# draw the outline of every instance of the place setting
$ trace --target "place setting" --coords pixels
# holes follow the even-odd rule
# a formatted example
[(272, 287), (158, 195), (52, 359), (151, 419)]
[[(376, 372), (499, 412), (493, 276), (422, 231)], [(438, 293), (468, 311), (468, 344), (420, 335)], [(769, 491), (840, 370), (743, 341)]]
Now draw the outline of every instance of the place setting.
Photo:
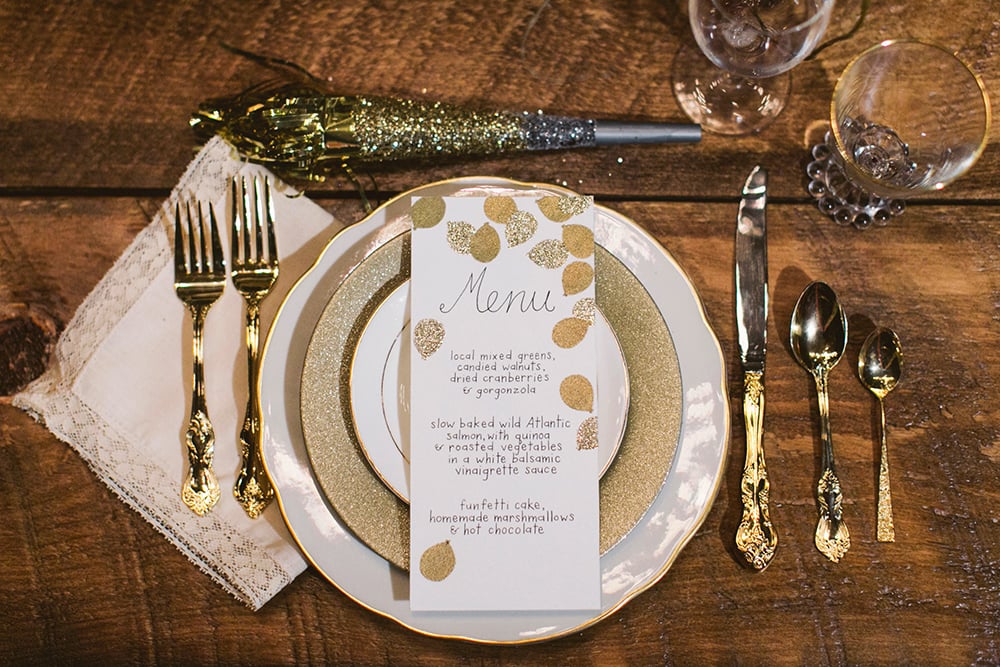
[[(768, 317), (767, 165), (750, 168), (724, 230), (735, 233), (732, 271), (737, 355), (727, 358), (694, 283), (663, 242), (607, 202), (561, 185), (476, 174), (418, 184), (377, 203), (357, 175), (367, 167), (630, 144), (697, 143), (705, 131), (734, 136), (759, 132), (780, 114), (789, 93), (788, 72), (818, 49), (833, 10), (833, 1), (754, 3), (689, 0), (690, 21), (697, 46), (677, 54), (672, 91), (693, 123), (657, 123), (479, 109), (403, 97), (331, 94), (318, 79), (298, 70), (293, 83), (260, 86), (200, 105), (189, 122), (202, 147), (167, 199), (66, 327), (47, 372), (13, 400), (79, 452), (101, 480), (225, 590), (256, 611), (309, 566), (356, 604), (422, 635), (488, 644), (524, 644), (564, 637), (607, 619), (663, 578), (708, 516), (726, 473), (732, 422), (726, 364), (738, 364), (745, 450), (738, 491), (742, 512), (732, 539), (745, 570), (761, 573), (777, 558), (782, 523), (772, 507), (764, 428)], [(989, 102), (978, 78), (946, 51), (917, 41), (887, 41), (861, 52), (845, 69), (834, 90), (830, 133), (807, 155), (808, 194), (839, 226), (880, 227), (902, 213), (911, 194), (939, 190), (970, 168), (984, 148), (989, 128)], [(785, 329), (790, 354), (814, 382), (818, 421), (815, 546), (828, 565), (845, 559), (855, 538), (834, 453), (829, 375), (848, 353), (848, 314), (830, 284), (818, 279), (804, 286)], [(856, 376), (879, 410), (876, 541), (895, 540), (884, 400), (903, 378), (903, 343), (882, 323), (867, 333), (857, 355)], [(346, 226), (311, 199), (309, 187), (336, 174), (348, 177), (365, 212)], [(951, 116), (899, 111), (901, 95), (891, 82), (912, 76), (905, 87), (951, 101)]]
[[(442, 199), (481, 211), (487, 200), (532, 213), (540, 229), (564, 225), (544, 218), (538, 202), (581, 201), (580, 195), (555, 186), (524, 184), (497, 178), (466, 178), (425, 186), (395, 198), (334, 238), (291, 292), (271, 329), (262, 366), (262, 409), (271, 417), (264, 442), (264, 459), (291, 532), (313, 565), (341, 590), (361, 604), (422, 633), (484, 642), (518, 643), (552, 638), (596, 623), (658, 580), (703, 520), (717, 489), (727, 446), (728, 419), (722, 354), (688, 278), (663, 248), (630, 220), (599, 205), (588, 204), (593, 218), (593, 291), (594, 307), (581, 312), (580, 326), (593, 333), (590, 376), (596, 378), (595, 412), (597, 431), (584, 438), (579, 424), (564, 425), (557, 455), (525, 449), (541, 429), (526, 426), (533, 418), (540, 424), (572, 421), (544, 415), (572, 410), (559, 402), (547, 404), (532, 395), (523, 414), (492, 415), (508, 427), (467, 427), (465, 435), (510, 437), (480, 456), (468, 456), (470, 442), (461, 438), (460, 415), (440, 436), (465, 446), (444, 459), (445, 489), (466, 481), (468, 487), (456, 506), (432, 515), (488, 519), (450, 523), (444, 539), (432, 538), (446, 564), (463, 537), (511, 556), (509, 541), (529, 536), (502, 532), (523, 530), (516, 498), (536, 484), (535, 513), (544, 517), (557, 510), (536, 507), (570, 453), (593, 451), (589, 465), (594, 507), (585, 537), (594, 546), (589, 609), (563, 608), (555, 595), (531, 602), (535, 609), (479, 607), (491, 604), (488, 592), (478, 592), (469, 608), (413, 610), (409, 591), (414, 568), (427, 558), (411, 558), (413, 395), (411, 365), (421, 356), (409, 326), (415, 202)], [(503, 376), (502, 363), (479, 362), (470, 347), (446, 362), (439, 388), (421, 392), (430, 398), (461, 382), (474, 406), (487, 373)], [(507, 374), (522, 381), (495, 385), (512, 389), (558, 389), (530, 379), (551, 372), (545, 364), (516, 359), (508, 342)], [(517, 353), (545, 359), (559, 350), (550, 330), (527, 329), (532, 345)], [(490, 513), (480, 506), (483, 494), (511, 511)], [(531, 265), (554, 281), (561, 292), (559, 271)], [(453, 401), (443, 397), (422, 409), (433, 413)], [(473, 592), (489, 583), (474, 578), (459, 589)], [(523, 562), (539, 563), (528, 541)], [(457, 258), (483, 266), (477, 259), (455, 252)], [(576, 504), (562, 514), (579, 514)], [(518, 523), (497, 521), (498, 513)]]
[[(489, 643), (524, 643), (562, 636), (599, 622), (661, 578), (711, 507), (729, 450), (725, 360), (691, 283), (663, 246), (618, 212), (563, 187), (470, 176), (424, 185), (390, 199), (334, 238), (289, 294), (270, 331), (262, 371), (262, 407), (270, 419), (263, 455), (285, 518), (297, 544), (320, 573), (355, 601), (422, 634)], [(760, 15), (691, 0), (691, 23), (700, 48), (722, 72), (710, 95), (692, 91), (676, 70), (675, 92), (694, 120), (723, 135), (757, 132), (780, 112), (788, 85), (776, 80), (815, 50), (830, 18), (832, 2), (789, 7), (777, 2)], [(743, 513), (734, 541), (749, 570), (763, 571), (778, 553), (778, 521), (772, 516), (763, 438), (765, 349), (768, 311), (766, 234), (767, 170), (758, 164), (746, 179), (737, 213), (735, 284), (747, 449), (740, 490)], [(851, 546), (842, 487), (834, 458), (827, 376), (846, 352), (847, 318), (829, 286), (819, 280), (805, 287), (789, 324), (789, 345), (795, 359), (815, 379), (821, 424), (815, 548), (833, 563), (843, 560)], [(894, 540), (883, 400), (900, 379), (903, 352), (894, 332), (877, 326), (859, 352), (857, 378), (877, 399), (881, 416), (877, 541)], [(910, 173), (924, 169), (924, 185), (897, 187), (926, 190), (943, 187), (974, 163), (984, 141), (974, 86), (963, 81), (968, 119), (963, 132), (944, 139), (960, 158), (939, 169), (920, 145), (906, 146)], [(409, 159), (407, 141), (380, 143), (344, 134), (345, 143), (324, 162), (296, 163), (299, 177), (324, 178), (337, 166)], [(834, 165), (850, 174), (881, 169), (875, 160), (887, 137), (866, 132), (848, 148), (820, 150), (826, 185), (842, 191)], [(540, 117), (512, 132), (528, 136), (514, 150), (540, 150), (537, 132), (547, 133), (552, 146), (581, 147), (579, 120)], [(740, 107), (732, 96), (759, 89), (763, 81), (780, 86), (760, 119), (735, 111), (731, 127), (710, 103)], [(605, 122), (594, 143), (691, 140), (695, 134), (653, 138), (653, 130)], [(863, 115), (871, 128), (890, 105), (868, 104), (846, 120), (837, 100), (862, 97), (861, 84), (835, 92), (834, 134)], [(888, 222), (884, 214), (861, 219), (870, 201), (842, 192), (857, 229)], [(818, 187), (819, 164), (810, 164), (810, 191), (841, 225), (846, 214)], [(909, 67), (892, 52), (925, 48), (904, 40), (872, 48), (887, 66)], [(343, 100), (340, 112), (354, 118), (355, 105), (413, 111), (411, 101)], [(476, 129), (463, 109), (434, 107), (441, 123)], [(562, 354), (588, 349), (582, 373), (560, 370)], [(280, 171), (289, 166), (279, 155), (249, 148), (256, 159)], [(761, 38), (762, 55), (752, 50), (754, 35), (773, 22), (785, 27)], [(506, 150), (462, 137), (476, 155)], [(448, 139), (426, 137), (434, 145), (466, 155)], [(867, 180), (903, 178), (884, 169)], [(385, 117), (351, 125), (358, 133)], [(848, 82), (867, 52), (842, 75)], [(530, 324), (544, 310), (544, 325)]]
[[(50, 369), (16, 398), (16, 405), (37, 415), (89, 463), (98, 477), (218, 584), (256, 610), (310, 565), (350, 598), (423, 634), (488, 643), (532, 642), (562, 636), (604, 619), (661, 579), (706, 517), (719, 487), (728, 447), (729, 416), (722, 350), (689, 277), (659, 242), (626, 216), (563, 187), (473, 176), (428, 184), (393, 198), (346, 228), (274, 172), (246, 161), (219, 137), (204, 145), (163, 206), (81, 307), (61, 338)], [(486, 607), (495, 595), (476, 595), (471, 609), (414, 609), (409, 584), (425, 552), (433, 563), (448, 563), (447, 544), (466, 567), (488, 562), (462, 549), (458, 537), (436, 536), (412, 556), (410, 509), (419, 499), (412, 486), (414, 395), (436, 396), (453, 375), (480, 405), (502, 405), (503, 390), (533, 391), (521, 408), (505, 407), (508, 441), (479, 457), (462, 450), (467, 505), (494, 496), (508, 505), (507, 519), (442, 524), (449, 530), (480, 530), (499, 555), (522, 539), (551, 535), (546, 554), (563, 541), (552, 515), (579, 515), (576, 546), (588, 552), (586, 602), (558, 593)], [(465, 224), (442, 218), (447, 258), (498, 271), (501, 248), (532, 269), (539, 282), (533, 306), (511, 305), (511, 323), (472, 335), (431, 388), (413, 389), (412, 363), (428, 350), (425, 330), (411, 327), (414, 221), (439, 200), (473, 208)], [(572, 373), (553, 364), (564, 349), (583, 355)], [(522, 306), (547, 316), (544, 326), (522, 322)], [(583, 494), (587, 497), (559, 508), (549, 495)], [(543, 561), (559, 569), (578, 560), (575, 552)], [(474, 353), (480, 339), (496, 351), (492, 361)], [(568, 478), (570, 453), (587, 457)], [(530, 545), (520, 544), (525, 563), (539, 560)], [(472, 326), (456, 319), (444, 340)], [(573, 577), (563, 579), (563, 592), (585, 588)], [(462, 515), (462, 507), (441, 507), (436, 516)], [(459, 419), (490, 420), (473, 410)], [(488, 438), (490, 430), (478, 425), (474, 438)], [(434, 474), (454, 475), (455, 461)], [(477, 488), (484, 475), (499, 486)], [(507, 281), (524, 271), (504, 268)], [(527, 337), (515, 346), (508, 331)]]

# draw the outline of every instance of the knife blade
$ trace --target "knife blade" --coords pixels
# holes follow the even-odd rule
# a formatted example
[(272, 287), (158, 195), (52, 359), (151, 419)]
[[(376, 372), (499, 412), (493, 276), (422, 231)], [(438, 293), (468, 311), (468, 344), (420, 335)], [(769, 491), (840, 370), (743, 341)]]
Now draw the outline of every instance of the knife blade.
[(740, 359), (744, 375), (744, 394), (743, 407), (746, 437), (746, 458), (741, 481), (742, 518), (736, 534), (736, 545), (750, 566), (761, 572), (771, 561), (776, 551), (777, 536), (769, 516), (769, 482), (762, 443), (764, 408), (764, 374), (766, 351), (766, 328), (768, 309), (766, 220), (767, 188), (767, 171), (758, 164), (750, 172), (743, 187), (738, 211), (735, 250), (736, 313)]

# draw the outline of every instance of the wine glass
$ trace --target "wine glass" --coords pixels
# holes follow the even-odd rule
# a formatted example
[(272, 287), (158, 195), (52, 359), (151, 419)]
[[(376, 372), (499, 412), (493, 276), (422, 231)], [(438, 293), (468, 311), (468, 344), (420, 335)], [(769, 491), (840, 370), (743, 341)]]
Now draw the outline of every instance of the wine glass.
[(785, 105), (790, 86), (789, 70), (800, 62), (813, 50), (829, 24), (834, 0), (688, 0), (690, 24), (700, 51), (687, 46), (679, 52), (673, 64), (673, 89), (680, 105), (687, 115), (708, 130), (723, 134), (740, 135), (760, 130), (774, 120)]
[(987, 143), (991, 121), (989, 97), (979, 77), (951, 52), (939, 46), (912, 40), (889, 40), (864, 51), (849, 63), (835, 86), (831, 108), (832, 131), (812, 151), (813, 160), (807, 167), (810, 193), (817, 199), (819, 208), (838, 223), (859, 228), (885, 224), (905, 209), (904, 198), (939, 190), (967, 171), (981, 154)]

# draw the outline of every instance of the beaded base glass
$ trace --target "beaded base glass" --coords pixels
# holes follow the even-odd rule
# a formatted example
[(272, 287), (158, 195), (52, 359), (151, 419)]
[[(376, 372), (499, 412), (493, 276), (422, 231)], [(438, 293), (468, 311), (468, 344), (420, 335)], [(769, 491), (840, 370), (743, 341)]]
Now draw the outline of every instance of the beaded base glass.
[(897, 198), (885, 198), (866, 191), (852, 182), (846, 174), (831, 131), (827, 132), (822, 143), (816, 144), (811, 151), (813, 159), (807, 166), (807, 173), (810, 179), (808, 191), (816, 199), (820, 210), (842, 226), (852, 225), (859, 229), (865, 229), (873, 225), (884, 227), (893, 217), (905, 212), (905, 201)]
[(860, 54), (847, 66), (835, 87), (831, 109), (832, 129), (812, 151), (813, 160), (808, 164), (809, 190), (823, 212), (842, 225), (853, 225), (858, 229), (884, 225), (905, 211), (905, 200), (918, 194), (940, 190), (968, 170), (985, 148), (991, 123), (990, 101), (981, 80), (963, 62), (941, 47), (916, 41), (885, 41)]

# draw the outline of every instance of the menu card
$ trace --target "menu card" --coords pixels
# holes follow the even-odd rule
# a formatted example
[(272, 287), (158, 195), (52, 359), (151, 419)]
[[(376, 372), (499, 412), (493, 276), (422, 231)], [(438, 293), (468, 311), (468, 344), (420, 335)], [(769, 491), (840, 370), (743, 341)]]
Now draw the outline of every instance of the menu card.
[(415, 198), (412, 203), (410, 406), (411, 608), (415, 610), (550, 610), (600, 608), (599, 519), (594, 271), (594, 206), (590, 197), (552, 195), (539, 198), (496, 196)]

